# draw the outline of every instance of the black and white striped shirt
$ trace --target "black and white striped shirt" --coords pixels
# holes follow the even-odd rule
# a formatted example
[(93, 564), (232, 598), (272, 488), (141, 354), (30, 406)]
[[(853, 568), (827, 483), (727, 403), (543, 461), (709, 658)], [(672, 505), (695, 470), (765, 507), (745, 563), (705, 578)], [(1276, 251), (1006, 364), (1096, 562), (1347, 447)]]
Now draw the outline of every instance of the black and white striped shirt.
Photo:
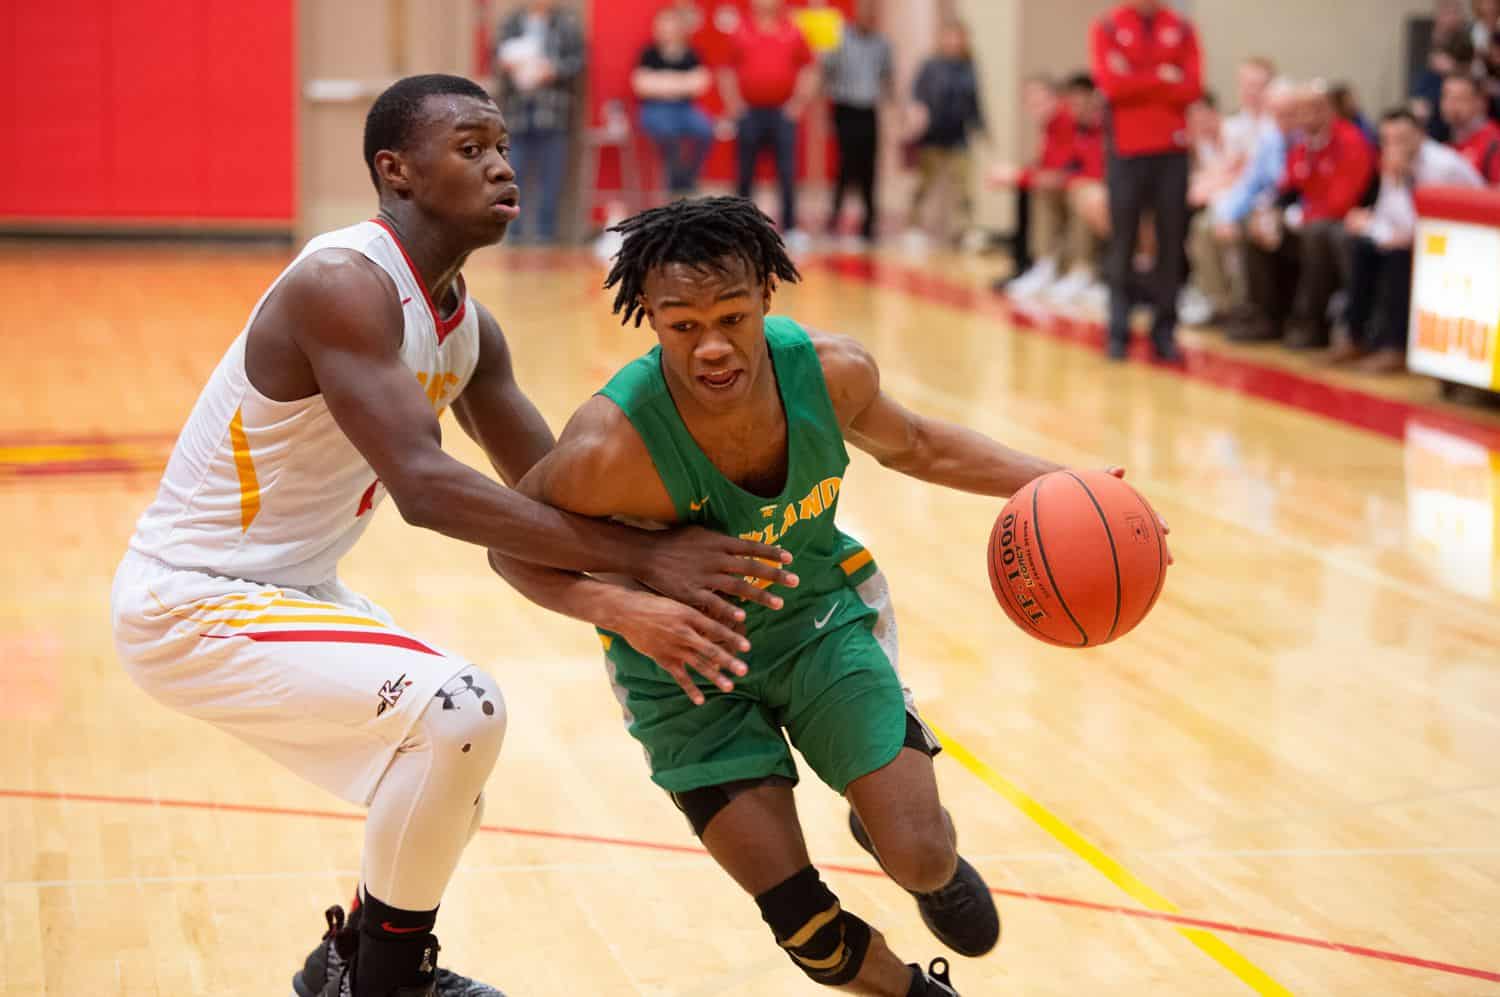
[(893, 69), (890, 46), (884, 37), (874, 32), (863, 32), (852, 26), (845, 27), (840, 46), (825, 57), (824, 71), (830, 98), (836, 104), (871, 109), (878, 105), (890, 81)]

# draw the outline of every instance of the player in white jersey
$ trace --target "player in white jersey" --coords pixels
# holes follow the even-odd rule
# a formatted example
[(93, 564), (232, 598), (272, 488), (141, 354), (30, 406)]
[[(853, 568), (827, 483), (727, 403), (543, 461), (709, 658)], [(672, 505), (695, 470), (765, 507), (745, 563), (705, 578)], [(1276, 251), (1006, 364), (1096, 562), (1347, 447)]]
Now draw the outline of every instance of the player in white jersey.
[(231, 733), (323, 787), (368, 809), (360, 894), (347, 925), (339, 908), (329, 909), (329, 932), (293, 980), (298, 997), (482, 997), (499, 991), (436, 967), (436, 908), (483, 811), (483, 789), (504, 739), (505, 712), (496, 681), (464, 660), (398, 627), (387, 613), (342, 585), (335, 569), (388, 493), (408, 522), (536, 564), (633, 576), (654, 592), (618, 590), (612, 627), (680, 679), (688, 666), (727, 688), (745, 666), (731, 652), (749, 648), (735, 626), (745, 615), (717, 593), (779, 605), (744, 575), (795, 585), (782, 550), (701, 531), (652, 535), (566, 515), (525, 498), (442, 452), (438, 416), (449, 405), (507, 483), (514, 483), (554, 445), (551, 431), (514, 380), (505, 338), (488, 311), (467, 296), (460, 270), (472, 250), (498, 242), (519, 208), (504, 122), (488, 94), (467, 79), (433, 75), (400, 80), (377, 99), (366, 120), (365, 157), (380, 198), (376, 219), (315, 238), (267, 291), (210, 379), (177, 442), (156, 499), (142, 517), (113, 583), (112, 612), (117, 646), (129, 673), (153, 698)]

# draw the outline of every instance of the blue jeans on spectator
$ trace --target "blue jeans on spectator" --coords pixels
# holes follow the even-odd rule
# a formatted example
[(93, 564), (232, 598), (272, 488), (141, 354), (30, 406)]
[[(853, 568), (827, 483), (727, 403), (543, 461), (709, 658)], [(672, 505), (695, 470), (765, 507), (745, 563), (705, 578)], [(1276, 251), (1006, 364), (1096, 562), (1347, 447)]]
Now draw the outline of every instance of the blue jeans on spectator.
[(751, 107), (738, 122), (738, 176), (740, 197), (751, 197), (756, 165), (761, 153), (768, 148), (774, 152), (781, 195), (781, 209), (780, 226), (783, 232), (796, 228), (796, 160), (797, 124), (786, 116), (780, 107)]
[(518, 242), (527, 241), (549, 243), (556, 241), (559, 203), (568, 168), (568, 133), (561, 129), (542, 129), (513, 132), (511, 136), (511, 153), (509, 161), (515, 173), (521, 193), (521, 214), (509, 228), (510, 240)]
[(655, 143), (660, 151), (667, 176), (668, 189), (674, 195), (689, 195), (696, 189), (703, 165), (712, 146), (714, 129), (706, 114), (691, 101), (646, 101), (642, 103), (640, 113), (642, 129)]

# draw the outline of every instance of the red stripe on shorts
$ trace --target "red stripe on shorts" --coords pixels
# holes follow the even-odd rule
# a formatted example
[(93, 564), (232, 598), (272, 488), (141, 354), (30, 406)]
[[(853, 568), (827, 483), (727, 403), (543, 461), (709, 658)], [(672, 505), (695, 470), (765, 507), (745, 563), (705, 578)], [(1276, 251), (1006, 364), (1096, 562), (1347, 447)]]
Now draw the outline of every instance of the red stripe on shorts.
[(324, 630), (288, 630), (283, 631), (269, 631), (235, 634), (204, 634), (205, 638), (227, 639), (233, 637), (244, 637), (255, 641), (374, 644), (396, 647), (442, 657), (441, 653), (412, 638), (397, 634), (362, 631)]

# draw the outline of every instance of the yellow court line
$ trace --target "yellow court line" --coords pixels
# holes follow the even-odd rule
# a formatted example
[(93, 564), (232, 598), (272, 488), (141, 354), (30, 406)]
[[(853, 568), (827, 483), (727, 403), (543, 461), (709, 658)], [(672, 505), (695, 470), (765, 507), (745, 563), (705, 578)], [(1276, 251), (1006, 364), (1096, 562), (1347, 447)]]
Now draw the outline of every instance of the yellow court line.
[[(984, 762), (948, 734), (927, 721), (951, 756), (1060, 843), (1103, 875), (1122, 891), (1148, 908), (1163, 913), (1179, 913), (1179, 908), (1147, 885), (1078, 831)], [(1204, 929), (1174, 925), (1175, 929), (1202, 951), (1232, 973), (1257, 994), (1292, 997), (1289, 990), (1216, 935)]]

